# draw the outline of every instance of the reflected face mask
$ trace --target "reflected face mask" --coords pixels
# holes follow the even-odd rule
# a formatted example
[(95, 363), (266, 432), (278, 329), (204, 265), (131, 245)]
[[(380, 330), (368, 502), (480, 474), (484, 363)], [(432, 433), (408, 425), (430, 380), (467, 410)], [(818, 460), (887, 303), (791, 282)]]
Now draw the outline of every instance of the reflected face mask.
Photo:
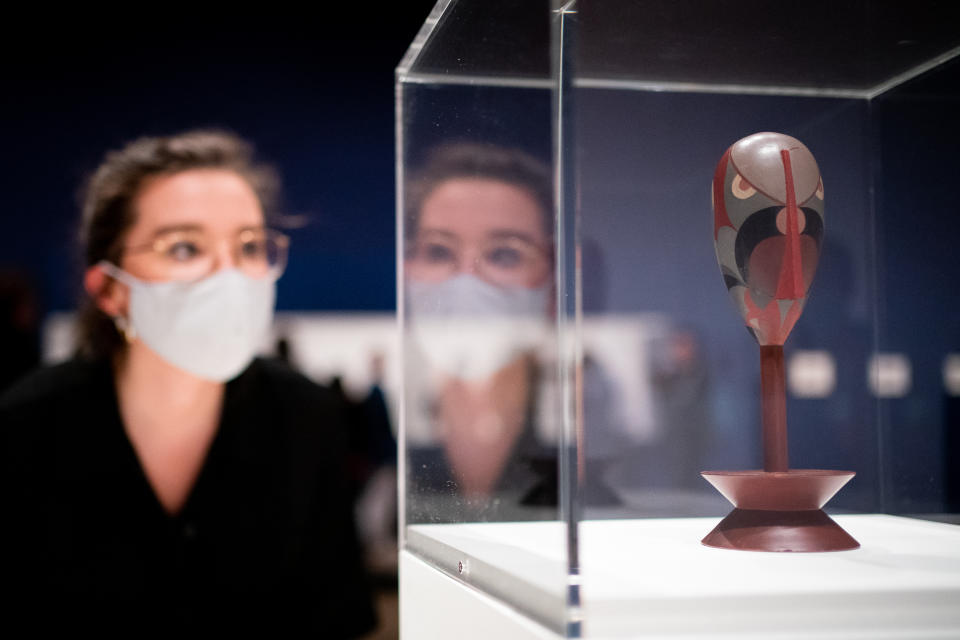
[(260, 278), (252, 278), (235, 269), (225, 269), (199, 281), (187, 282), (146, 282), (136, 278), (112, 264), (104, 262), (99, 265), (111, 276), (129, 287), (130, 294), (128, 322), (136, 337), (168, 363), (197, 377), (222, 383), (239, 375), (253, 359), (272, 322), (277, 276), (273, 274)]
[(533, 289), (495, 286), (469, 273), (438, 282), (406, 282), (406, 300), (411, 336), (431, 365), (445, 374), (467, 380), (479, 380), (487, 378), (523, 353), (534, 349), (543, 340), (550, 296), (550, 285)]

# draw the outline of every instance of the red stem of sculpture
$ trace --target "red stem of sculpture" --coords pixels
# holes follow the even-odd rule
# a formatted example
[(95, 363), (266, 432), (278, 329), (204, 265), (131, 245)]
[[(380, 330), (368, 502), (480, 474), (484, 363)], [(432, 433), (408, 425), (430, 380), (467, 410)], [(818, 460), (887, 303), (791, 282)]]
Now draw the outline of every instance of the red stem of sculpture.
[(763, 458), (764, 472), (788, 471), (788, 450), (786, 416), (785, 383), (785, 373), (782, 345), (767, 345), (760, 347), (761, 355), (762, 424)]

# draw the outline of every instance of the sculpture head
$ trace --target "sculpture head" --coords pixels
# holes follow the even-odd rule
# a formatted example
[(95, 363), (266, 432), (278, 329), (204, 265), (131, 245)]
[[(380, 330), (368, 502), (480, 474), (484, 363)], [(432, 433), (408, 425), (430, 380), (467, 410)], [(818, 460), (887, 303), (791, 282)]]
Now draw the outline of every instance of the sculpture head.
[(818, 262), (824, 227), (824, 205), (822, 180), (814, 157), (800, 141), (784, 134), (764, 132), (746, 137), (733, 144), (724, 154), (717, 165), (712, 186), (715, 249), (722, 274), (729, 291), (748, 328), (760, 345), (782, 345), (802, 312)]

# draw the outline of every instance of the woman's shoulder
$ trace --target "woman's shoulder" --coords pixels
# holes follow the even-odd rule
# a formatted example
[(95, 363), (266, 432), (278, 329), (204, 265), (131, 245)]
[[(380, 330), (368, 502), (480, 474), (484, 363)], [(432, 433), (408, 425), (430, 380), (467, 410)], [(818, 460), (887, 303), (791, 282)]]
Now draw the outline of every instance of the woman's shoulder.
[(109, 389), (110, 371), (109, 364), (105, 361), (75, 358), (58, 364), (41, 367), (28, 374), (0, 395), (0, 413), (6, 414), (29, 408), (39, 408), (54, 409), (69, 406), (72, 400), (89, 400), (101, 386)]

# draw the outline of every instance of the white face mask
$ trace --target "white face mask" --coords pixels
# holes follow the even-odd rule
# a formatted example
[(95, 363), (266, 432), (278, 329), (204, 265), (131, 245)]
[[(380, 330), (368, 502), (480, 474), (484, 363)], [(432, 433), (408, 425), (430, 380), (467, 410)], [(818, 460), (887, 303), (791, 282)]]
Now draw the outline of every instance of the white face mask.
[(543, 339), (550, 295), (550, 284), (533, 289), (492, 285), (472, 275), (465, 274), (439, 282), (424, 282), (410, 281), (406, 283), (406, 299), (412, 337), (432, 366), (445, 374), (467, 380), (479, 380), (487, 378), (520, 355), (537, 347)]
[(99, 265), (108, 274), (129, 287), (130, 294), (128, 323), (137, 337), (147, 346), (168, 363), (198, 377), (217, 382), (223, 382), (237, 376), (250, 364), (271, 324), (275, 299), (276, 275), (252, 278), (235, 269), (222, 270), (202, 280), (191, 282), (145, 282), (134, 277), (110, 263), (103, 262)]

